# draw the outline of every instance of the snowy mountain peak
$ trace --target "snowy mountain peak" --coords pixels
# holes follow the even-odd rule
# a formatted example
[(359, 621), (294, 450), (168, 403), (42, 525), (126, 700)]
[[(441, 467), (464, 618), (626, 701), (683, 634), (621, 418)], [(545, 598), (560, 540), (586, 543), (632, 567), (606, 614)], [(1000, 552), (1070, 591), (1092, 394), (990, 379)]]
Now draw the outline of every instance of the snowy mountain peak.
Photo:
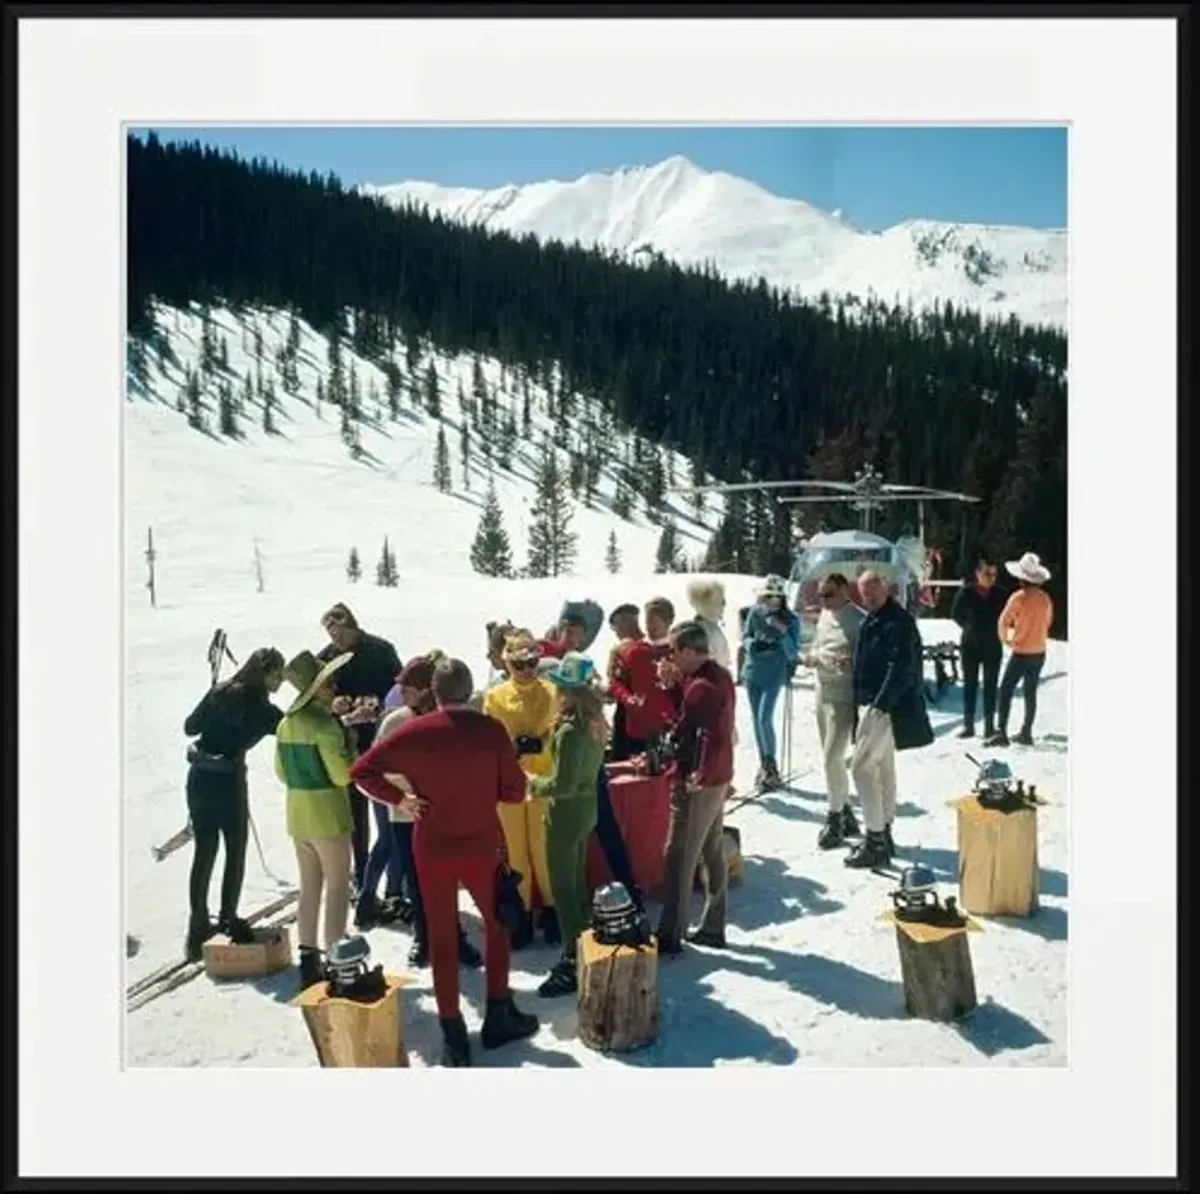
[(1030, 323), (1067, 324), (1067, 232), (910, 219), (880, 232), (862, 232), (839, 210), (830, 213), (802, 200), (777, 196), (751, 180), (702, 168), (678, 153), (655, 164), (587, 174), (570, 181), (548, 181), (483, 190), (412, 181), (361, 189), (397, 206), (419, 203), (452, 219), (540, 239), (618, 251), (637, 261), (654, 252), (689, 266), (710, 263), (730, 279), (759, 280), (813, 299), (822, 293), (911, 303), (916, 309), (947, 303), (1005, 317), (1012, 314)]

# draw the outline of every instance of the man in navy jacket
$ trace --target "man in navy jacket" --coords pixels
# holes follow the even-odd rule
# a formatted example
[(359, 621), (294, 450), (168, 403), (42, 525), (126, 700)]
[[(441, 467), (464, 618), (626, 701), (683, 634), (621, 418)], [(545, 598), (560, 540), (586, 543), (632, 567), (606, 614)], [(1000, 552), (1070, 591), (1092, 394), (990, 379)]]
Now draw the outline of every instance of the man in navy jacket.
[(847, 856), (845, 865), (858, 868), (885, 865), (896, 851), (891, 832), (896, 800), (895, 751), (929, 744), (933, 739), (924, 703), (922, 639), (914, 618), (889, 595), (886, 581), (876, 573), (867, 570), (859, 577), (859, 591), (869, 615), (862, 624), (854, 647), (852, 677), (854, 701), (859, 712), (851, 770), (861, 799), (866, 834), (861, 844)]

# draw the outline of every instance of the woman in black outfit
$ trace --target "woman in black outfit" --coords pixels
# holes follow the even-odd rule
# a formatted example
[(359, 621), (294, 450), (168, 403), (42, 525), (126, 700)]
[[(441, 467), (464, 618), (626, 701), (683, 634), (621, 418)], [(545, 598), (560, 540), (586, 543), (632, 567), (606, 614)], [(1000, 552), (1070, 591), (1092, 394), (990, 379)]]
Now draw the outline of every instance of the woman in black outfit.
[[(278, 690), (283, 678), (284, 657), (274, 648), (261, 648), (253, 652), (231, 680), (213, 686), (184, 722), (184, 733), (197, 739), (188, 749), (187, 801), (194, 839), (194, 851), (189, 883), (190, 919), (185, 952), (190, 961), (200, 960), (203, 943), (216, 932), (224, 932), (236, 943), (248, 943), (254, 939), (250, 926), (236, 915), (243, 881), (249, 816), (245, 754), (265, 736), (273, 734), (282, 714), (267, 697)], [(208, 894), (220, 837), (224, 839), (225, 861), (218, 925), (209, 923)]]
[(997, 691), (1002, 649), (997, 627), (1007, 596), (996, 584), (997, 566), (981, 558), (972, 578), (966, 581), (956, 596), (952, 608), (952, 617), (962, 628), (960, 646), (963, 682), (963, 726), (958, 738), (973, 738), (980, 669), (983, 675), (984, 737), (990, 737), (994, 731)]

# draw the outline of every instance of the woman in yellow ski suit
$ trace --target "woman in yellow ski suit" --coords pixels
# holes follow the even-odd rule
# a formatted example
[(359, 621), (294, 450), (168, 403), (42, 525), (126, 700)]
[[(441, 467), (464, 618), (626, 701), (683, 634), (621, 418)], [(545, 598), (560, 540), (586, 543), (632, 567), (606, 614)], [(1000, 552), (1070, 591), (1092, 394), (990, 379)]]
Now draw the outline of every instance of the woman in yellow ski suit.
[[(544, 776), (552, 769), (550, 748), (557, 705), (555, 688), (538, 674), (537, 642), (528, 630), (519, 630), (508, 636), (502, 656), (509, 677), (484, 693), (482, 711), (502, 723), (515, 745), (521, 766), (528, 777)], [(519, 891), (526, 910), (522, 926), (512, 937), (512, 949), (522, 949), (533, 941), (532, 882), (535, 878), (544, 905), (539, 926), (547, 945), (561, 944), (561, 935), (552, 902), (546, 842), (546, 799), (528, 798), (523, 804), (498, 806), (510, 866), (523, 875)]]

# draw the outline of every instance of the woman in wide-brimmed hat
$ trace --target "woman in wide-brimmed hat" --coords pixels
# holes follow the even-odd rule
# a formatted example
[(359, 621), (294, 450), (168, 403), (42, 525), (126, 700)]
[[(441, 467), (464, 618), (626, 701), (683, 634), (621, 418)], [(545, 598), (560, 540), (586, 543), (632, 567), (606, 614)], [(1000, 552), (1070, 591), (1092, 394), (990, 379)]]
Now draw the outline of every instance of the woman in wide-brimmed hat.
[(275, 770), (287, 789), (287, 829), (294, 842), (300, 877), (298, 924), (301, 988), (321, 980), (324, 969), (317, 940), (318, 919), (324, 890), (324, 941), (326, 950), (344, 936), (348, 912), (351, 859), (350, 838), (352, 823), (348, 794), (349, 770), (355, 756), (345, 729), (331, 711), (334, 694), (331, 679), (353, 656), (347, 652), (321, 665), (310, 651), (303, 651), (285, 666), (284, 676), (300, 693), (277, 726)]
[[(485, 693), (481, 711), (503, 723), (515, 746), (523, 772), (530, 777), (545, 775), (551, 767), (550, 741), (555, 715), (554, 687), (538, 672), (539, 654), (535, 637), (523, 628), (507, 637), (502, 656), (508, 678)], [(500, 815), (509, 861), (514, 870), (522, 873), (521, 895), (526, 911), (520, 927), (511, 939), (514, 951), (529, 946), (533, 940), (532, 884), (535, 879), (544, 904), (539, 924), (546, 944), (557, 945), (561, 939), (552, 901), (546, 852), (545, 801), (532, 797), (521, 805), (500, 804)]]
[(588, 892), (586, 874), (587, 842), (597, 823), (597, 778), (603, 764), (608, 728), (603, 713), (603, 692), (590, 658), (570, 651), (543, 675), (557, 690), (557, 707), (550, 745), (550, 772), (529, 781), (530, 796), (546, 799), (546, 828), (550, 886), (557, 911), (563, 946), (562, 957), (538, 989), (540, 995), (549, 997), (572, 993), (577, 987), (575, 951), (577, 938), (588, 923)]
[(1008, 599), (998, 619), (998, 633), (1002, 644), (1008, 646), (1011, 652), (1000, 681), (998, 697), (998, 715), (996, 731), (984, 744), (993, 747), (1003, 747), (1009, 744), (1007, 729), (1011, 704), (1018, 682), (1022, 685), (1024, 708), (1023, 726), (1013, 741), (1023, 745), (1033, 745), (1032, 731), (1037, 709), (1037, 687), (1045, 659), (1046, 645), (1054, 614), (1053, 601), (1042, 587), (1051, 576), (1036, 553), (1027, 552), (1018, 560), (1006, 562), (1006, 570), (1020, 582), (1020, 586)]

